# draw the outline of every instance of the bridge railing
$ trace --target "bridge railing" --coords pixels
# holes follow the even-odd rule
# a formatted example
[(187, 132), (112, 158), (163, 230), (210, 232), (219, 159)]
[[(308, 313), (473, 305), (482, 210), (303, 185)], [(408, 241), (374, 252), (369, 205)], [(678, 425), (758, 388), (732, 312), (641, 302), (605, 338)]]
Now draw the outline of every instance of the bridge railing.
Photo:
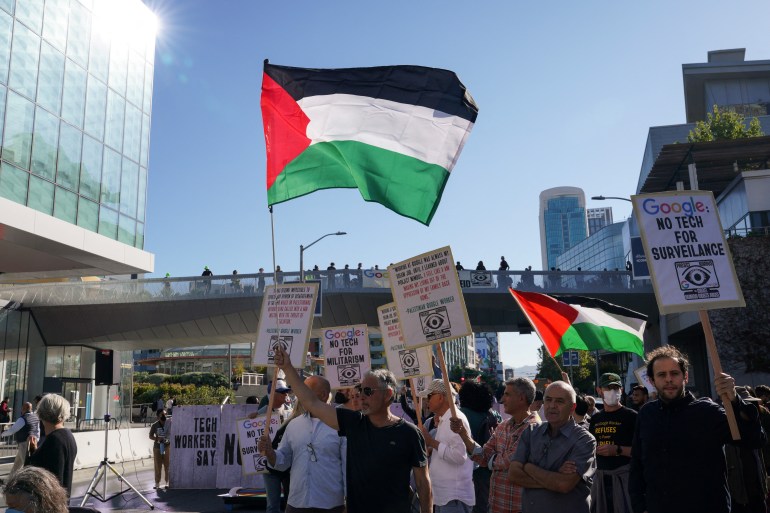
[[(0, 285), (0, 298), (20, 303), (26, 306), (45, 305), (105, 304), (189, 300), (232, 297), (253, 297), (262, 295), (266, 286), (276, 283), (288, 283), (300, 281), (300, 272), (287, 272), (276, 275), (265, 273), (203, 277), (158, 278), (131, 280), (111, 280), (38, 284)], [(628, 271), (460, 271), (459, 275), (464, 293), (480, 293), (504, 290), (511, 286), (517, 289), (550, 293), (590, 294), (595, 293), (652, 292), (649, 281), (634, 281)], [(318, 280), (325, 294), (339, 292), (379, 292), (390, 287), (387, 271), (378, 270), (338, 270), (304, 273), (307, 280)]]

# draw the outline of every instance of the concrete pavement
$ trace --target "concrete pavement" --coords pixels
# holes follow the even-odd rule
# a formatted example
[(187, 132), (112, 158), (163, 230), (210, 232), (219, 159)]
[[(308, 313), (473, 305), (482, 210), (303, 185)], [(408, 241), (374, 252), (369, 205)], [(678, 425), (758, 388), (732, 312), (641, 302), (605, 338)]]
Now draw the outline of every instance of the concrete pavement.
[[(229, 490), (153, 490), (154, 480), (154, 468), (151, 458), (128, 462), (113, 465), (129, 483), (140, 491), (155, 507), (155, 511), (181, 513), (219, 513), (227, 511), (225, 504), (218, 494), (225, 493)], [(86, 505), (105, 512), (112, 511), (120, 511), (128, 513), (141, 513), (152, 511), (130, 488), (122, 486), (129, 491), (104, 503), (91, 497)], [(71, 505), (79, 505), (94, 475), (96, 468), (74, 471)], [(106, 495), (110, 496), (121, 490), (119, 479), (108, 470)], [(241, 512), (264, 512), (264, 509), (238, 505), (232, 511)], [(6, 479), (12, 465), (3, 463), (0, 467), (0, 477)], [(102, 494), (104, 478), (99, 484), (97, 491)], [(6, 507), (4, 497), (0, 497), (0, 507)]]

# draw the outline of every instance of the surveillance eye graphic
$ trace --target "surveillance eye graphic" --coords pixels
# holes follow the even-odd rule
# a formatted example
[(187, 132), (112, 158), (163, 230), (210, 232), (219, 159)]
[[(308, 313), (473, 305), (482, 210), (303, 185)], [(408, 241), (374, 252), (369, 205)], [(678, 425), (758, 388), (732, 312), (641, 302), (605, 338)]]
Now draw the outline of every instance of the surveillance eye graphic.
[(714, 288), (719, 288), (719, 281), (716, 272), (713, 260), (700, 260), (694, 261), (677, 262), (675, 265), (680, 286), (681, 291), (690, 291), (695, 289)]
[(265, 456), (259, 455), (254, 455), (254, 466), (255, 470), (265, 470), (266, 468), (267, 463), (267, 459)]
[(686, 281), (696, 287), (701, 287), (705, 285), (711, 279), (711, 274), (705, 269), (699, 266), (695, 266), (688, 269), (683, 276)]
[(487, 286), (491, 284), (491, 274), (487, 272), (471, 272), (471, 278), (472, 286), (478, 287), (483, 286)]
[(342, 365), (337, 368), (338, 376), (338, 380), (341, 386), (351, 386), (357, 384), (360, 380), (361, 373), (360, 368), (360, 364), (352, 364), (348, 365)]
[(442, 306), (437, 308), (424, 311), (419, 314), (422, 327), (423, 333), (428, 341), (435, 340), (448, 337), (451, 332), (451, 325), (449, 319), (447, 308)]
[(279, 347), (289, 354), (291, 354), (291, 349), (293, 342), (293, 336), (279, 335), (272, 335), (270, 339), (268, 351), (268, 361), (272, 363), (275, 356), (275, 350)]
[(416, 350), (400, 350), (399, 353), (399, 358), (402, 369), (405, 376), (411, 376), (415, 374), (419, 371), (419, 363), (417, 354)]

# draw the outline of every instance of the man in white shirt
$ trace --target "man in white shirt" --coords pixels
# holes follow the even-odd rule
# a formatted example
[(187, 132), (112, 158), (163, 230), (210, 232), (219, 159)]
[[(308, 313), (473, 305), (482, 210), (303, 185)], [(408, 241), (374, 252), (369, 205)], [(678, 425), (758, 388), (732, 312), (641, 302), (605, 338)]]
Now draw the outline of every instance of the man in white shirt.
[(13, 436), (18, 445), (17, 453), (11, 470), (8, 475), (13, 476), (24, 464), (29, 453), (29, 438), (40, 439), (40, 423), (37, 415), (33, 412), (31, 403), (25, 402), (22, 408), (22, 414), (10, 428), (2, 433), (3, 438)]
[[(427, 407), (434, 414), (430, 432), (424, 425), (422, 430), (426, 445), (431, 451), (429, 459), (429, 470), (433, 493), (434, 513), (470, 513), (475, 503), (475, 496), (473, 480), (473, 462), (468, 456), (465, 445), (459, 434), (452, 431), (449, 422), (452, 414), (444, 383), (442, 379), (434, 379), (420, 395), (427, 400)], [(466, 416), (457, 408), (456, 414), (468, 433), (471, 431)], [(451, 389), (453, 401), (456, 393)]]
[[(321, 512), (342, 513), (344, 509), (344, 484), (343, 471), (345, 467), (345, 447), (337, 432), (309, 413), (291, 419), (287, 426), (277, 450), (273, 450), (269, 438), (266, 434), (259, 442), (259, 450), (267, 456), (269, 467), (283, 471), (291, 468), (291, 484), (285, 513), (306, 512)], [(304, 381), (320, 401), (328, 403), (331, 396), (330, 383), (322, 376), (311, 376)]]

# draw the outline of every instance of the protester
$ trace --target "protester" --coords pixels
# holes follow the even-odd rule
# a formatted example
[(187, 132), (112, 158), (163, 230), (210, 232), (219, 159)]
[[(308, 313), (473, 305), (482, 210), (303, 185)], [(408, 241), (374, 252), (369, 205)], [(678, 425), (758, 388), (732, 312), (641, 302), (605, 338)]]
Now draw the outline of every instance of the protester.
[(71, 432), (62, 425), (69, 418), (70, 404), (66, 399), (59, 395), (53, 394), (46, 394), (40, 401), (36, 413), (45, 428), (46, 436), (38, 448), (38, 442), (33, 438), (28, 439), (31, 453), (26, 464), (48, 470), (58, 479), (69, 496), (71, 492), (74, 461), (77, 455), (77, 445)]
[(766, 407), (770, 404), (770, 388), (766, 385), (759, 385), (754, 388), (756, 395), (762, 401), (762, 405)]
[(266, 285), (265, 278), (265, 273), (264, 268), (259, 267), (259, 275), (257, 281), (257, 290), (260, 294), (264, 292), (265, 286)]
[(530, 410), (534, 412), (538, 412), (540, 415), (543, 404), (543, 392), (538, 390), (535, 394), (535, 396), (530, 406)]
[(501, 256), (501, 259), (499, 267), (499, 271), (508, 271), (510, 267), (506, 260), (504, 256)]
[(476, 268), (476, 271), (486, 271), (486, 267), (484, 266), (483, 261), (479, 261)]
[(389, 408), (395, 398), (397, 382), (391, 372), (382, 369), (365, 373), (362, 383), (362, 411), (357, 412), (335, 407), (320, 401), (302, 381), (290, 361), (287, 353), (279, 347), (276, 351), (274, 363), (286, 374), (286, 379), (302, 405), (316, 417), (343, 436), (347, 436), (347, 513), (405, 512), (410, 510), (409, 481), (413, 472), (422, 513), (432, 513), (433, 505), (424, 438), (415, 426), (393, 415)]
[[(466, 415), (470, 428), (470, 435), (473, 439), (466, 443), (467, 452), (472, 453), (474, 444), (483, 447), (491, 437), (497, 427), (502, 421), (500, 414), (492, 408), (493, 396), (488, 385), (468, 380), (461, 385), (458, 395), (461, 411)], [(476, 499), (476, 503), (473, 509), (474, 513), (488, 513), (488, 504), (490, 492), (490, 483), (492, 472), (487, 466), (476, 465), (473, 474), (474, 490)]]
[(578, 426), (582, 427), (587, 430), (589, 429), (589, 423), (590, 417), (587, 416), (588, 407), (588, 403), (584, 394), (577, 394), (576, 397), (575, 409), (572, 413), (572, 416)]
[[(647, 354), (647, 375), (651, 378), (659, 398), (640, 410), (637, 419), (633, 442), (629, 490), (634, 513), (657, 513), (675, 511), (679, 513), (728, 513), (731, 508), (727, 483), (724, 444), (733, 443), (724, 409), (708, 398), (697, 399), (684, 389), (688, 382), (688, 360), (675, 346), (663, 346)], [(757, 409), (737, 396), (733, 378), (723, 372), (714, 381), (717, 394), (731, 400), (741, 437), (740, 446), (759, 449), (765, 441)]]
[(457, 261), (456, 264), (456, 271), (460, 271), (464, 270), (464, 268), (461, 264), (460, 261)]
[(636, 384), (632, 388), (632, 393), (630, 397), (630, 402), (629, 407), (638, 412), (644, 404), (646, 404), (649, 400), (649, 392), (645, 386)]
[(587, 414), (589, 417), (599, 413), (600, 410), (596, 407), (596, 401), (594, 397), (590, 395), (586, 395), (585, 399), (588, 403), (589, 408), (588, 409)]
[(431, 425), (423, 425), (422, 430), (426, 445), (430, 449), (429, 466), (430, 481), (433, 493), (434, 511), (438, 513), (462, 513), (469, 512), (475, 504), (475, 494), (473, 482), (473, 463), (469, 457), (461, 437), (450, 429), (450, 418), (454, 418), (463, 425), (466, 432), (471, 432), (467, 417), (459, 409), (453, 417), (450, 405), (455, 396), (454, 390), (450, 390), (451, 400), (448, 396), (443, 379), (433, 379), (420, 395), (433, 415)]
[[(276, 448), (281, 440), (292, 412), (286, 403), (287, 394), (291, 391), (284, 380), (278, 379), (269, 384), (264, 406), (260, 407), (256, 413), (249, 414), (250, 419), (267, 413), (271, 389), (274, 383), (276, 387), (272, 404), (272, 414), (277, 416), (281, 426), (272, 441)], [(268, 469), (269, 473), (264, 475), (267, 504), (266, 513), (280, 513), (290, 492), (290, 473), (284, 470)]]
[(597, 471), (594, 477), (591, 491), (592, 511), (599, 513), (631, 513), (631, 505), (628, 493), (628, 482), (630, 469), (631, 449), (637, 413), (633, 410), (622, 405), (620, 399), (622, 384), (620, 376), (614, 373), (601, 374), (596, 392), (603, 397), (604, 409), (590, 418), (589, 431), (596, 440), (596, 453)]
[(12, 475), (24, 466), (26, 460), (29, 454), (29, 438), (40, 439), (40, 423), (38, 417), (32, 410), (32, 404), (28, 402), (24, 402), (22, 409), (22, 414), (11, 427), (2, 434), (3, 437), (13, 436), (18, 446), (14, 463), (8, 475)]
[(576, 394), (572, 386), (562, 381), (556, 381), (547, 387), (544, 395), (545, 419), (541, 425), (531, 425), (524, 431), (511, 461), (509, 474), (512, 481), (523, 488), (521, 512), (526, 513), (551, 513), (555, 512), (588, 513), (590, 505), (590, 489), (595, 467), (595, 440), (586, 430), (576, 425), (571, 415), (575, 407)]
[[(291, 419), (287, 426), (282, 439), (274, 451), (269, 435), (264, 435), (259, 441), (259, 451), (267, 456), (269, 467), (286, 472), (291, 467), (292, 481), (288, 497), (286, 511), (288, 513), (312, 511), (340, 513), (344, 512), (344, 491), (343, 474), (345, 466), (344, 446), (336, 431), (308, 412)], [(330, 387), (328, 380), (320, 376), (311, 376), (303, 382), (322, 403), (329, 403)]]
[[(538, 414), (530, 409), (535, 393), (535, 384), (527, 378), (521, 377), (506, 381), (504, 391), (501, 398), (505, 413), (512, 417), (497, 427), (483, 448), (477, 447), (461, 429), (460, 434), (475, 462), (492, 470), (488, 500), (490, 513), (521, 512), (521, 488), (513, 484), (508, 477), (511, 457), (515, 452), (522, 433), (531, 425), (540, 424)], [(454, 429), (460, 428), (455, 424)]]
[[(731, 513), (767, 513), (766, 499), (768, 492), (767, 474), (764, 465), (764, 461), (760, 450), (728, 444), (725, 447), (725, 453), (727, 469), (727, 475), (732, 507)], [(754, 405), (759, 409), (762, 400), (752, 395), (750, 387), (742, 387), (736, 386), (736, 392), (744, 401)], [(762, 413), (760, 408), (760, 418)]]
[(33, 467), (26, 467), (11, 475), (4, 488), (4, 494), (8, 512), (39, 513), (68, 513), (68, 494), (53, 474), (41, 468)]
[(155, 482), (154, 489), (160, 489), (161, 470), (164, 469), (165, 487), (167, 490), (169, 486), (170, 438), (170, 423), (167, 419), (165, 410), (156, 411), (157, 421), (150, 425), (149, 438), (154, 441), (153, 448), (154, 470)]

